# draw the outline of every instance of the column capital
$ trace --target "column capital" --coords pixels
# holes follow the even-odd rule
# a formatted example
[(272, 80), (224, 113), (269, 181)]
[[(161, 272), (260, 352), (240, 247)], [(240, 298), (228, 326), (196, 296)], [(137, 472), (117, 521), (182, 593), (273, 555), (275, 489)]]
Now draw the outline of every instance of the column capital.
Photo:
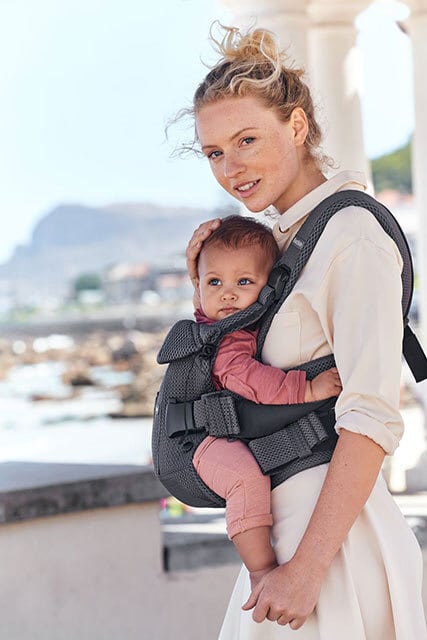
[(371, 0), (314, 0), (307, 3), (307, 14), (314, 25), (322, 26), (325, 25), (344, 25), (346, 26), (353, 25), (356, 17), (371, 4)]

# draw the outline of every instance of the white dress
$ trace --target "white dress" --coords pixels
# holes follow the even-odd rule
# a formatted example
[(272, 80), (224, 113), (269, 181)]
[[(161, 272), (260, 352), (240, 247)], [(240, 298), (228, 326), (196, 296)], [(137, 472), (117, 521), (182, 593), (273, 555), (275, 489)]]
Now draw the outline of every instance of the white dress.
[[(402, 263), (396, 247), (369, 212), (352, 206), (334, 215), (328, 224), (293, 291), (273, 320), (263, 349), (263, 360), (270, 365), (286, 368), (334, 352), (344, 389), (336, 405), (337, 431), (341, 428), (368, 436), (392, 454), (404, 430), (399, 408), (402, 327), (400, 270)], [(252, 621), (252, 613), (240, 610), (250, 593), (248, 573), (243, 566), (234, 589), (218, 640), (410, 640), (427, 640), (427, 633), (421, 597), (422, 561), (419, 545), (380, 476), (369, 498), (328, 570), (315, 611), (298, 631), (267, 620), (260, 624)], [(272, 491), (273, 526), (272, 535), (279, 564), (292, 557), (305, 531), (323, 484), (328, 465), (322, 465), (295, 475)], [(363, 176), (355, 172), (342, 172), (310, 193), (280, 217), (275, 229), (275, 236), (282, 248), (286, 248), (297, 230), (313, 207), (334, 191), (351, 188), (363, 189)]]

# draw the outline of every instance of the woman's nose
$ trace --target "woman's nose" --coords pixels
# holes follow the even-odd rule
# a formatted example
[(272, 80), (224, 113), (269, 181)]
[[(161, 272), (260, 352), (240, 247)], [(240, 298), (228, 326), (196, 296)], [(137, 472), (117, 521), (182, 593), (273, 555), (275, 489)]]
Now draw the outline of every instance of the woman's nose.
[(224, 175), (228, 178), (232, 178), (238, 175), (244, 171), (244, 166), (241, 160), (237, 154), (230, 154), (225, 157), (224, 168)]

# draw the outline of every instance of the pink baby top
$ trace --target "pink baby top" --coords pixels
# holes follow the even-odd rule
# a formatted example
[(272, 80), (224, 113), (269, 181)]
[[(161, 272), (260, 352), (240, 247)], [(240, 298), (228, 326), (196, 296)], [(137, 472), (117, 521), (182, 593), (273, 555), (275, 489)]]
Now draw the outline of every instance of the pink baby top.
[[(304, 402), (306, 375), (304, 371), (291, 370), (287, 373), (278, 368), (263, 364), (254, 358), (257, 348), (256, 341), (258, 330), (241, 329), (227, 334), (221, 341), (213, 367), (213, 380), (217, 387), (229, 390), (259, 404), (294, 404)], [(206, 317), (201, 309), (196, 309), (195, 316), (197, 322), (209, 323), (214, 322)]]

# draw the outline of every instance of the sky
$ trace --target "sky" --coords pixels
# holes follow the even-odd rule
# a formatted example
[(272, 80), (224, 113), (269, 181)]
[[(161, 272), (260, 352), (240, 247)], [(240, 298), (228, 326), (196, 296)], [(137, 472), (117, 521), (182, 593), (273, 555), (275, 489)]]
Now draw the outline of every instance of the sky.
[[(96, 206), (117, 202), (149, 202), (168, 205), (185, 205), (215, 208), (224, 201), (204, 159), (171, 157), (175, 140), (186, 140), (191, 134), (176, 124), (171, 130), (171, 140), (167, 141), (164, 132), (166, 123), (182, 107), (189, 105), (195, 87), (208, 70), (203, 63), (215, 60), (207, 38), (210, 24), (217, 19), (229, 24), (230, 16), (216, 0), (159, 0), (155, 2), (131, 0), (0, 0), (0, 207), (3, 223), (0, 238), (0, 263), (8, 259), (16, 245), (28, 243), (36, 222), (55, 206), (64, 203), (79, 203)], [(403, 19), (407, 13), (402, 3), (380, 0), (357, 18), (358, 40), (364, 67), (362, 102), (365, 144), (370, 158), (395, 149), (407, 141), (413, 129), (413, 98), (410, 41), (396, 26), (395, 18)]]

